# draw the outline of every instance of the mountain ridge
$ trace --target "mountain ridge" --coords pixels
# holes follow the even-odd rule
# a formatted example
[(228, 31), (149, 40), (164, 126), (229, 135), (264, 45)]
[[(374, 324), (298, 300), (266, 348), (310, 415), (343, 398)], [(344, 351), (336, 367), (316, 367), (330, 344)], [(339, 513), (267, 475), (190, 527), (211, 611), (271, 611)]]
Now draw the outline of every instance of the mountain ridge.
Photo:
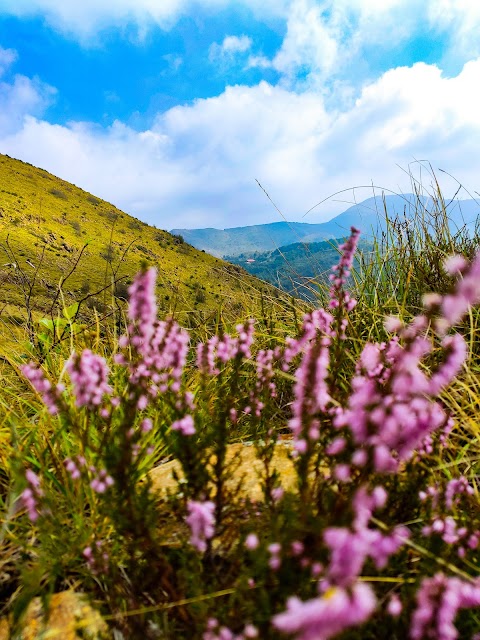
[[(393, 195), (371, 197), (350, 207), (330, 220), (322, 223), (312, 223), (281, 221), (258, 225), (220, 229), (211, 228), (191, 229), (172, 229), (170, 233), (180, 235), (193, 246), (218, 257), (237, 256), (243, 253), (259, 251), (268, 251), (299, 242), (321, 242), (348, 235), (352, 225), (360, 228), (364, 237), (370, 237), (386, 230), (386, 224), (384, 210), (384, 204), (390, 219), (397, 217), (411, 219), (419, 205), (423, 208), (427, 217), (435, 206), (434, 200), (428, 197), (406, 194), (401, 196)], [(465, 225), (470, 233), (474, 230), (476, 218), (480, 213), (480, 205), (474, 200), (446, 200), (446, 206), (452, 230), (458, 230)]]

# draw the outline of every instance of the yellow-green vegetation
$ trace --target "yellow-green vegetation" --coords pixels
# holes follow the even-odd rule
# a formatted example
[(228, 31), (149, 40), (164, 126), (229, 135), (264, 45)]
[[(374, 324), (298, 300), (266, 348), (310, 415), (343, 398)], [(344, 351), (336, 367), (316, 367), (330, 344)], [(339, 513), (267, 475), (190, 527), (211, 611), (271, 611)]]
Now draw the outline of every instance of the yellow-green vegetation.
[(150, 226), (95, 196), (36, 167), (0, 154), (0, 297), (3, 343), (18, 333), (16, 327), (24, 325), (30, 312), (35, 320), (48, 316), (54, 317), (76, 302), (82, 302), (76, 320), (85, 322), (92, 319), (94, 308), (101, 317), (126, 300), (128, 286), (142, 263), (154, 264), (158, 271), (157, 297), (161, 312), (174, 314), (184, 324), (194, 326), (219, 309), (230, 318), (241, 317), (248, 309), (257, 310), (261, 296), (274, 297), (278, 295), (274, 289), (247, 274), (244, 270), (193, 248), (180, 237)]
[[(234, 329), (219, 316), (212, 327), (208, 317), (188, 331), (155, 305), (155, 271), (142, 268), (130, 290), (130, 326), (98, 317), (94, 332), (73, 332), (55, 348), (12, 352), (3, 359), (0, 400), (0, 608), (0, 631), (18, 637), (51, 637), (84, 637), (210, 640), (341, 638), (348, 640), (470, 638), (480, 630), (479, 388), (480, 266), (477, 237), (451, 236), (445, 221), (447, 212), (439, 195), (436, 228), (422, 226), (421, 208), (411, 234), (396, 226), (353, 264), (356, 229), (344, 247), (329, 290), (321, 286), (316, 306), (302, 319), (294, 306), (263, 297), (254, 324), (244, 317)], [(87, 629), (96, 616), (74, 613), (88, 602), (104, 619), (98, 631)], [(48, 318), (34, 326), (38, 346), (45, 344)], [(75, 605), (70, 617), (57, 617), (64, 598)], [(71, 327), (73, 310), (65, 305), (60, 320)], [(40, 609), (50, 603), (51, 619), (40, 618)]]

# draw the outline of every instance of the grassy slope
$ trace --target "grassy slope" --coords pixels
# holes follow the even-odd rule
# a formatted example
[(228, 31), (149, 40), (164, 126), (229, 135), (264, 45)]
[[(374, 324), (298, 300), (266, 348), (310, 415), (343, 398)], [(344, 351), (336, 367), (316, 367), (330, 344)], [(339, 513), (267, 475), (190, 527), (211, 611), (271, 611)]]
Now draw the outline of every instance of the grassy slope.
[[(259, 298), (260, 291), (273, 291), (269, 286), (248, 275), (245, 271), (197, 250), (166, 232), (153, 228), (77, 187), (27, 163), (0, 155), (0, 300), (1, 320), (10, 325), (25, 317), (25, 304), (20, 285), (23, 277), (33, 278), (36, 266), (40, 265), (33, 290), (32, 303), (37, 317), (48, 313), (60, 279), (71, 271), (83, 246), (87, 246), (75, 271), (62, 287), (66, 305), (79, 300), (112, 282), (112, 274), (116, 270), (116, 278), (124, 276), (123, 296), (128, 283), (144, 261), (157, 266), (159, 273), (158, 297), (160, 309), (166, 313), (175, 311), (180, 317), (220, 308), (238, 317)], [(91, 308), (105, 303), (106, 297), (103, 293), (85, 302), (82, 308), (85, 316)], [(17, 268), (10, 266), (15, 261)], [(14, 255), (9, 252), (8, 244)]]

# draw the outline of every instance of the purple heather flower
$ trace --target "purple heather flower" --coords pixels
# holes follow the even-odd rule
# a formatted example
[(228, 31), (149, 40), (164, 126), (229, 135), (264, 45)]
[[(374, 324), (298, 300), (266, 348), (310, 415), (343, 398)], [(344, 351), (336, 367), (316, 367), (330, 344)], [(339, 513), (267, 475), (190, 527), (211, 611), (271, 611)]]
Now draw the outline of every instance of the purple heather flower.
[(303, 352), (300, 364), (295, 374), (294, 397), (292, 404), (292, 417), (289, 422), (289, 426), (293, 433), (295, 450), (302, 455), (307, 451), (308, 446), (306, 438), (317, 440), (319, 433), (318, 429), (319, 424), (315, 417), (319, 412), (325, 411), (330, 400), (330, 396), (328, 390), (327, 379), (330, 355), (329, 348), (331, 341), (333, 316), (321, 309), (305, 315), (301, 335), (297, 341), (288, 341), (285, 353), (285, 362), (289, 361), (301, 352)]
[(389, 600), (387, 607), (387, 612), (393, 617), (398, 617), (403, 609), (402, 603), (398, 595), (394, 594)]
[(444, 333), (451, 327), (458, 323), (468, 310), (469, 306), (480, 302), (480, 253), (477, 254), (471, 264), (466, 267), (457, 257), (446, 262), (446, 269), (454, 272), (463, 271), (462, 276), (456, 284), (454, 293), (444, 297), (441, 304), (441, 314), (440, 323), (436, 326), (440, 333)]
[(140, 428), (142, 432), (143, 433), (147, 433), (151, 431), (153, 427), (153, 425), (152, 420), (148, 418), (144, 418), (140, 424)]
[(330, 527), (324, 530), (324, 542), (330, 550), (330, 563), (327, 569), (325, 586), (333, 585), (343, 587), (347, 587), (354, 583), (361, 572), (366, 559), (370, 557), (378, 568), (383, 568), (387, 563), (389, 557), (395, 553), (409, 537), (409, 533), (406, 527), (396, 527), (391, 534), (385, 535), (379, 531), (368, 527), (373, 511), (378, 508), (383, 507), (386, 501), (387, 495), (383, 487), (377, 487), (370, 493), (363, 487), (356, 492), (353, 501), (355, 516), (352, 529), (335, 527)]
[(23, 374), (29, 381), (33, 387), (41, 397), (50, 414), (54, 415), (58, 413), (59, 410), (58, 405), (60, 394), (64, 388), (60, 385), (53, 387), (49, 380), (45, 376), (41, 368), (36, 366), (33, 362), (20, 367)]
[(255, 533), (252, 533), (248, 534), (245, 540), (245, 547), (249, 550), (255, 550), (259, 545), (259, 541), (258, 537)]
[(419, 317), (402, 331), (401, 335), (406, 341), (406, 347), (401, 347), (396, 336), (386, 345), (366, 345), (358, 362), (356, 373), (351, 383), (352, 391), (346, 408), (338, 409), (333, 422), (336, 427), (349, 427), (356, 446), (373, 450), (373, 460), (376, 470), (383, 473), (396, 472), (400, 461), (409, 459), (417, 449), (423, 445), (430, 434), (446, 425), (447, 417), (441, 405), (433, 399), (439, 389), (449, 382), (456, 373), (463, 355), (461, 340), (446, 338), (447, 360), (429, 379), (421, 367), (421, 360), (431, 350), (431, 345), (422, 334), (425, 329), (425, 318)]
[(334, 478), (340, 482), (346, 482), (350, 480), (351, 476), (351, 470), (349, 464), (337, 464), (333, 469), (333, 474)]
[(467, 357), (468, 349), (464, 338), (458, 333), (453, 335), (444, 337), (442, 341), (442, 346), (446, 352), (446, 358), (442, 365), (433, 373), (430, 379), (429, 392), (432, 396), (438, 395), (442, 389), (452, 382), (459, 372), (463, 364)]
[[(188, 350), (189, 335), (171, 319), (161, 322), (157, 321), (157, 309), (155, 295), (156, 270), (152, 268), (137, 275), (130, 289), (129, 312), (130, 323), (127, 329), (127, 334), (120, 339), (120, 345), (123, 349), (132, 344), (137, 356), (130, 365), (130, 383), (145, 392), (141, 394), (140, 407), (145, 407), (148, 396), (153, 397), (170, 389), (177, 393), (181, 386), (181, 378), (185, 364)], [(120, 353), (121, 358), (116, 358), (117, 363), (127, 365), (127, 359)]]
[(445, 493), (445, 504), (447, 509), (451, 510), (454, 504), (458, 503), (458, 496), (461, 494), (474, 495), (474, 488), (469, 484), (467, 479), (463, 476), (455, 479), (450, 480), (447, 485)]
[(187, 504), (188, 513), (186, 520), (191, 532), (190, 542), (199, 552), (205, 552), (207, 547), (206, 540), (212, 538), (214, 534), (215, 518), (214, 514), (215, 506), (212, 501), (201, 502), (197, 501), (189, 500)]
[(471, 608), (480, 606), (480, 585), (478, 581), (471, 583), (466, 582), (457, 578), (448, 577), (441, 573), (437, 573), (433, 578), (424, 578), (417, 592), (416, 599), (416, 608), (411, 621), (410, 636), (411, 640), (419, 640), (431, 638), (438, 640), (457, 640), (458, 632), (454, 625), (454, 621), (458, 611), (463, 608)]
[(96, 471), (94, 468), (90, 470), (96, 474), (92, 481), (90, 482), (90, 486), (95, 492), (100, 494), (105, 493), (106, 490), (114, 484), (113, 478), (104, 470)]
[(446, 259), (443, 266), (444, 266), (445, 271), (451, 275), (455, 275), (465, 270), (468, 265), (468, 263), (464, 256), (458, 255), (452, 255)]
[(216, 348), (219, 341), (219, 337), (215, 335), (210, 338), (206, 343), (199, 343), (197, 346), (196, 353), (197, 357), (196, 361), (198, 369), (205, 375), (216, 375), (219, 373), (219, 369), (215, 366)]
[(285, 493), (283, 487), (274, 487), (271, 492), (271, 496), (274, 502), (276, 502), (280, 501), (283, 497)]
[(81, 473), (77, 466), (77, 465), (72, 459), (68, 458), (67, 457), (64, 461), (64, 465), (72, 480), (76, 480), (80, 478), (81, 477)]
[(196, 434), (193, 417), (189, 414), (171, 424), (171, 429), (175, 431), (179, 431), (183, 436), (188, 436)]
[(292, 553), (294, 556), (298, 556), (302, 554), (304, 551), (304, 544), (300, 541), (295, 540), (291, 543), (291, 547)]
[(337, 437), (326, 447), (326, 453), (329, 455), (334, 456), (343, 451), (346, 445), (346, 441), (344, 437)]
[[(360, 231), (354, 227), (351, 227), (351, 234), (348, 240), (338, 248), (342, 252), (339, 263), (332, 268), (333, 273), (329, 276), (332, 284), (329, 294), (330, 298), (329, 308), (334, 309), (341, 308), (350, 311), (355, 307), (356, 301), (350, 297), (350, 294), (343, 289), (349, 275), (353, 262), (354, 256), (358, 243)], [(342, 334), (338, 337), (343, 338), (343, 331), (347, 323), (342, 322)]]
[(129, 288), (129, 300), (128, 317), (133, 324), (129, 327), (129, 332), (131, 336), (131, 343), (136, 347), (138, 351), (144, 355), (148, 354), (148, 347), (154, 333), (157, 314), (157, 309), (155, 293), (156, 270), (154, 267), (139, 273), (135, 278), (133, 283)]
[(217, 365), (217, 360), (223, 364), (240, 356), (247, 358), (251, 358), (251, 347), (253, 343), (254, 326), (254, 320), (250, 320), (246, 323), (237, 325), (238, 338), (233, 338), (228, 334), (224, 334), (220, 337), (216, 336), (211, 337), (206, 343), (198, 343), (196, 350), (196, 361), (198, 369), (205, 375), (217, 375), (220, 371)]
[(327, 640), (335, 636), (349, 627), (356, 626), (368, 620), (375, 608), (376, 604), (375, 596), (370, 586), (362, 583), (357, 583), (349, 590), (336, 588), (320, 597), (304, 602), (295, 597), (290, 598), (287, 603), (287, 610), (275, 616), (272, 620), (274, 627), (283, 633), (294, 634), (295, 640)]
[(79, 355), (73, 353), (67, 364), (67, 369), (73, 384), (77, 407), (87, 406), (90, 410), (100, 405), (105, 394), (110, 394), (112, 390), (107, 381), (109, 371), (105, 359), (100, 356), (93, 354), (90, 350), (86, 349)]
[(24, 490), (20, 496), (23, 506), (27, 511), (28, 516), (31, 522), (36, 522), (40, 514), (38, 507), (38, 501), (44, 495), (40, 487), (40, 478), (31, 469), (27, 469), (25, 475), (28, 485)]

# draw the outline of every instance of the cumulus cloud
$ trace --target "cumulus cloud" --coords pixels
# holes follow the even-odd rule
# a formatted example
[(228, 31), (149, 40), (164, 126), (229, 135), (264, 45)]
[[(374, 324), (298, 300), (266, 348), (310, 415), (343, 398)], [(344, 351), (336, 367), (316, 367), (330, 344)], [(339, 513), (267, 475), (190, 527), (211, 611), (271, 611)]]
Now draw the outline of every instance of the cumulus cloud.
[(478, 37), (480, 26), (480, 3), (476, 0), (431, 0), (428, 4), (428, 17), (431, 25), (451, 35), (451, 53), (457, 56), (475, 57), (480, 55), (480, 41)]
[(109, 27), (118, 27), (133, 23), (140, 34), (153, 22), (165, 28), (169, 28), (176, 20), (187, 0), (163, 0), (159, 3), (155, 0), (83, 0), (79, 2), (75, 0), (22, 0), (3, 0), (0, 9), (2, 13), (22, 17), (41, 16), (52, 27), (85, 41), (103, 29)]
[(292, 0), (284, 16), (286, 23), (286, 34), (278, 51), (269, 60), (263, 56), (250, 57), (248, 66), (271, 67), (283, 74), (283, 81), (287, 86), (318, 88), (327, 82), (345, 75), (354, 86), (356, 81), (351, 76), (357, 75), (358, 82), (369, 76), (366, 52), (373, 47), (381, 47), (386, 53), (400, 46), (407, 46), (412, 37), (423, 37), (427, 36), (441, 38), (445, 47), (444, 60), (459, 65), (480, 55), (480, 41), (478, 34), (480, 27), (480, 3), (476, 0), (426, 0), (420, 4), (417, 0)]
[(43, 115), (45, 111), (55, 97), (56, 91), (54, 88), (44, 83), (37, 78), (31, 79), (25, 76), (16, 74), (11, 82), (0, 82), (0, 136), (4, 136), (10, 133), (18, 131), (23, 125), (25, 117), (29, 115)]
[[(480, 83), (480, 59), (468, 63), (456, 77), (445, 77), (438, 67), (421, 63), (391, 70), (364, 87), (356, 101), (342, 111), (329, 109), (321, 95), (313, 90), (299, 93), (263, 82), (254, 87), (230, 86), (218, 97), (196, 100), (192, 105), (175, 107), (158, 116), (149, 130), (138, 132), (119, 122), (106, 129), (88, 123), (72, 123), (67, 126), (52, 125), (38, 117), (26, 116), (19, 123), (10, 109), (11, 124), (2, 130), (0, 150), (44, 168), (116, 204), (125, 210), (163, 228), (216, 226), (224, 227), (278, 220), (278, 215), (254, 181), (257, 177), (289, 219), (297, 219), (316, 202), (341, 189), (374, 182), (387, 188), (409, 190), (410, 184), (396, 164), (405, 167), (414, 159), (430, 159), (433, 165), (452, 173), (473, 190), (478, 190), (478, 141), (480, 134), (480, 113), (472, 99), (472, 88)], [(308, 222), (326, 219), (346, 207), (328, 204), (308, 217)], [(35, 95), (27, 93), (35, 107)]]
[(231, 61), (239, 54), (244, 54), (252, 47), (252, 39), (246, 35), (238, 36), (229, 35), (225, 37), (222, 43), (213, 43), (209, 48), (209, 60), (212, 62), (218, 61), (222, 62)]
[[(193, 11), (214, 12), (230, 6), (229, 0), (81, 0), (60, 0), (3, 0), (0, 4), (0, 13), (22, 17), (42, 17), (51, 27), (78, 39), (85, 44), (90, 44), (98, 33), (109, 27), (122, 28), (129, 26), (135, 28), (140, 39), (154, 23), (164, 29), (171, 29), (181, 16)], [(259, 19), (269, 16), (285, 16), (291, 0), (239, 0), (243, 5), (252, 10)]]

